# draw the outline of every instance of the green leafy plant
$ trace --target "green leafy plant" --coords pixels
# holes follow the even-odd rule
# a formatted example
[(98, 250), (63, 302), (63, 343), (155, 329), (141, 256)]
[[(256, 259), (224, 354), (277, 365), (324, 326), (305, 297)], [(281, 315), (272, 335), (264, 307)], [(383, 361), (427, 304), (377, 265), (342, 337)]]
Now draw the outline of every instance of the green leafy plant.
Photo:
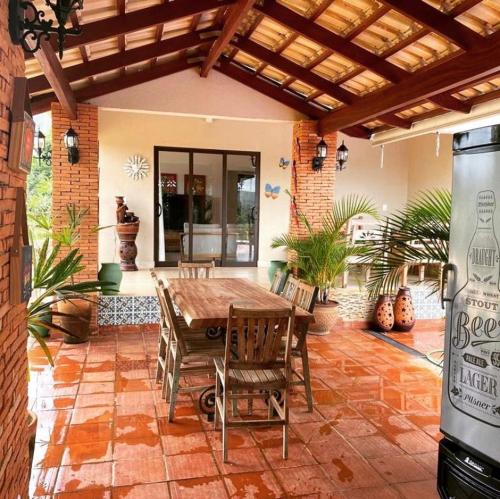
[[(365, 261), (371, 264), (371, 276), (367, 285), (370, 297), (374, 298), (380, 294), (394, 294), (399, 286), (401, 275), (406, 268), (428, 263), (446, 263), (448, 258), (451, 211), (451, 192), (444, 190), (434, 190), (420, 193), (416, 199), (409, 202), (405, 208), (387, 217), (379, 229), (374, 231), (376, 235), (375, 239), (368, 242), (368, 248)], [(439, 276), (425, 278), (431, 285), (431, 292), (439, 290), (440, 280)]]
[(299, 220), (307, 230), (305, 238), (290, 234), (284, 234), (273, 239), (272, 248), (284, 247), (291, 252), (290, 267), (298, 269), (300, 277), (306, 282), (320, 288), (320, 302), (327, 303), (329, 290), (335, 286), (336, 279), (348, 269), (350, 258), (365, 255), (366, 249), (365, 244), (351, 245), (347, 239), (346, 228), (349, 220), (364, 214), (378, 219), (378, 213), (372, 201), (362, 196), (354, 195), (349, 195), (334, 203), (332, 209), (323, 219), (321, 228), (315, 230), (304, 215), (299, 216)]

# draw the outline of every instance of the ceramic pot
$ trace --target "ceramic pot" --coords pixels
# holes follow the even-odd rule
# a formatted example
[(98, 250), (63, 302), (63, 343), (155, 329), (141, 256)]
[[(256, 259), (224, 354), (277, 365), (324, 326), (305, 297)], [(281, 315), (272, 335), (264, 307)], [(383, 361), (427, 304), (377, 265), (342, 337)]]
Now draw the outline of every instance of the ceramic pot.
[(70, 316), (61, 316), (59, 320), (62, 327), (72, 333), (72, 336), (63, 333), (64, 335), (64, 342), (71, 344), (83, 343), (89, 340), (92, 311), (92, 303), (86, 300), (79, 298), (72, 298), (70, 299), (58, 302), (58, 311)]
[(320, 336), (327, 335), (338, 322), (339, 318), (336, 310), (339, 304), (335, 301), (329, 301), (326, 303), (316, 303), (313, 311), (314, 321), (308, 325), (308, 334)]
[(103, 295), (114, 295), (118, 294), (123, 276), (123, 274), (118, 263), (102, 263), (101, 268), (98, 274), (98, 278), (101, 283), (113, 283), (111, 284), (102, 285), (101, 289)]
[(120, 269), (123, 271), (138, 271), (135, 261), (137, 254), (137, 247), (135, 242), (139, 228), (139, 222), (137, 222), (117, 224), (116, 228), (120, 241), (120, 246), (119, 250), (120, 256)]
[(283, 271), (285, 270), (287, 266), (287, 262), (279, 260), (272, 260), (268, 269), (268, 277), (271, 284), (273, 282), (276, 271), (280, 270)]
[(390, 295), (379, 295), (376, 305), (375, 305), (373, 321), (376, 328), (384, 332), (388, 332), (393, 328), (394, 324), (394, 314), (392, 298)]
[(29, 443), (29, 458), (30, 468), (31, 470), (34, 453), (35, 443), (36, 439), (37, 421), (38, 419), (36, 413), (28, 409), (28, 426), (27, 431), (28, 429)]
[(409, 287), (401, 287), (397, 294), (394, 306), (394, 330), (406, 332), (411, 330), (414, 326), (416, 321), (414, 308)]
[[(51, 328), (40, 325), (32, 325), (33, 329), (35, 329), (39, 336), (43, 338), (46, 338), (50, 336), (50, 329)], [(52, 322), (52, 315), (53, 314), (49, 313), (48, 314), (41, 316), (40, 317), (40, 318), (43, 322), (48, 324)]]

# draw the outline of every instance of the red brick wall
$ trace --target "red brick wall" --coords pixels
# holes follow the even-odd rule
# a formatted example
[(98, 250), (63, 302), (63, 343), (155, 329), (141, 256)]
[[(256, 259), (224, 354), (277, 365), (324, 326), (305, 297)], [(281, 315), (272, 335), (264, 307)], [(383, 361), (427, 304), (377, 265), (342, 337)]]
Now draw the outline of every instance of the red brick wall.
[[(325, 213), (331, 210), (334, 199), (335, 185), (335, 163), (337, 135), (335, 133), (323, 137), (328, 146), (328, 155), (320, 172), (312, 171), (312, 160), (316, 153), (316, 147), (321, 138), (317, 133), (317, 121), (303, 121), (295, 123), (293, 133), (293, 159), (295, 163), (295, 169), (296, 181), (292, 176), (290, 192), (295, 198), (298, 211), (306, 216), (313, 227), (319, 227)], [(291, 214), (290, 229), (291, 233), (301, 236), (306, 234), (306, 229), (302, 224), (297, 222), (292, 210)]]
[(28, 445), (27, 422), (27, 355), (26, 345), (27, 337), (24, 305), (13, 306), (9, 305), (9, 251), (12, 246), (15, 203), (15, 187), (25, 187), (27, 177), (21, 173), (13, 173), (7, 165), (9, 140), (10, 110), (13, 93), (13, 76), (24, 76), (24, 55), (21, 49), (12, 45), (8, 31), (8, 2), (3, 0), (0, 4), (0, 185), (0, 377), (0, 496), (4, 499), (10, 499), (19, 496), (25, 498), (28, 493)]
[[(96, 280), (98, 268), (98, 235), (92, 228), (98, 226), (98, 211), (99, 207), (98, 196), (99, 179), (98, 164), (98, 107), (87, 104), (78, 104), (78, 120), (69, 119), (58, 103), (52, 103), (52, 157), (53, 179), (52, 212), (54, 229), (63, 227), (66, 223), (66, 206), (70, 203), (74, 203), (77, 207), (90, 209), (80, 229), (81, 237), (78, 245), (83, 256), (82, 262), (86, 267), (79, 275), (80, 280)], [(64, 135), (71, 126), (76, 131), (79, 137), (80, 161), (72, 166), (68, 161), (66, 149), (64, 145)]]

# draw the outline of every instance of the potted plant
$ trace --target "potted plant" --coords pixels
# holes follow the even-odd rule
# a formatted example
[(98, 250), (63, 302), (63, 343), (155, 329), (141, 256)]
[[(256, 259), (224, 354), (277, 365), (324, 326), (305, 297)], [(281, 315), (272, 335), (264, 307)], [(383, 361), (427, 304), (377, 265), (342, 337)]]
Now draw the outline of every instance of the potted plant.
[(346, 231), (348, 222), (351, 218), (365, 215), (378, 218), (378, 213), (373, 203), (365, 197), (356, 195), (349, 195), (334, 203), (331, 212), (324, 217), (320, 228), (314, 229), (306, 217), (302, 215), (298, 217), (308, 233), (305, 237), (300, 237), (290, 234), (285, 234), (274, 239), (272, 243), (273, 248), (285, 247), (290, 253), (290, 258), (289, 266), (297, 271), (300, 278), (306, 282), (319, 288), (318, 298), (314, 310), (315, 323), (310, 328), (309, 332), (316, 334), (326, 334), (335, 320), (335, 308), (338, 304), (330, 299), (330, 290), (335, 286), (337, 278), (347, 270), (350, 258), (364, 255), (366, 249), (364, 245), (351, 245), (348, 241)]

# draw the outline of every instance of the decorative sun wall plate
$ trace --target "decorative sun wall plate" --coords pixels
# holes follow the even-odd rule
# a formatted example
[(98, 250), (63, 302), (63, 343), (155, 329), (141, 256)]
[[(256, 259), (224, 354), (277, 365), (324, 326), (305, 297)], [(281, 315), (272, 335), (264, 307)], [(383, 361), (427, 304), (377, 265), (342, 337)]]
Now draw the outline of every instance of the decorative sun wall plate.
[(134, 180), (141, 180), (146, 177), (149, 173), (149, 169), (150, 167), (148, 162), (143, 156), (139, 155), (131, 155), (128, 159), (124, 166), (124, 169), (127, 175)]

